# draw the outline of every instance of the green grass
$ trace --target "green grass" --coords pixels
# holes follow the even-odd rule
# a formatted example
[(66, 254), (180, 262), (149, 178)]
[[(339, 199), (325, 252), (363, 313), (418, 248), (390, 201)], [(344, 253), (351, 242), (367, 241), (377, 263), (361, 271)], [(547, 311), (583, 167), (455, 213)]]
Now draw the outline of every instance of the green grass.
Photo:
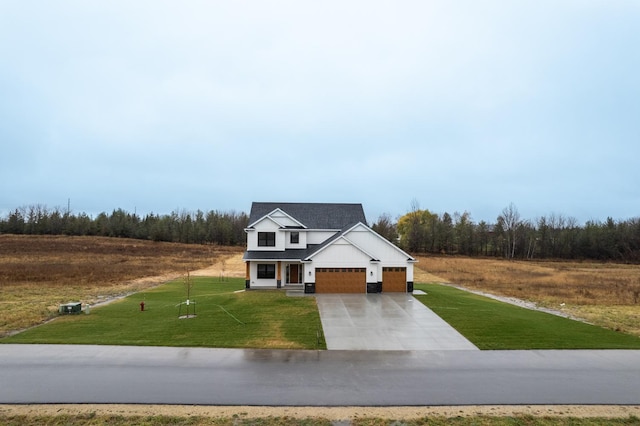
[[(136, 294), (102, 307), (92, 308), (90, 314), (62, 316), (51, 322), (25, 331), (14, 336), (2, 339), (1, 343), (97, 344), (153, 346), (187, 346), (196, 347), (326, 349), (324, 341), (318, 339), (318, 329), (321, 328), (318, 310), (314, 298), (288, 297), (281, 291), (262, 291), (234, 292), (244, 288), (244, 279), (232, 279), (221, 284), (216, 278), (192, 278), (191, 298), (196, 301), (196, 318), (179, 319), (179, 303), (186, 301), (186, 289), (181, 279), (144, 292)], [(144, 299), (145, 311), (141, 313), (139, 304)], [(186, 314), (186, 307), (182, 305), (182, 314)]]
[[(244, 288), (244, 280), (235, 278), (221, 284), (216, 278), (193, 278), (192, 298), (196, 303), (196, 318), (178, 319), (179, 303), (186, 300), (186, 291), (181, 279), (145, 292), (136, 294), (102, 307), (92, 308), (90, 315), (61, 316), (54, 321), (0, 340), (1, 343), (97, 344), (153, 346), (180, 346), (234, 348), (325, 349), (327, 344), (318, 335), (321, 325), (315, 298), (287, 297), (283, 291), (259, 291), (235, 292)], [(415, 288), (425, 291), (428, 295), (416, 297), (481, 349), (640, 349), (640, 338), (548, 314), (518, 307), (450, 287), (436, 284), (417, 284)], [(145, 311), (141, 313), (139, 303), (145, 300)], [(182, 314), (186, 313), (183, 305)]]
[(479, 348), (484, 350), (541, 349), (640, 349), (640, 338), (538, 311), (522, 308), (447, 286), (436, 284), (417, 284), (415, 288), (425, 291), (428, 295), (415, 295), (418, 299), (456, 329)]

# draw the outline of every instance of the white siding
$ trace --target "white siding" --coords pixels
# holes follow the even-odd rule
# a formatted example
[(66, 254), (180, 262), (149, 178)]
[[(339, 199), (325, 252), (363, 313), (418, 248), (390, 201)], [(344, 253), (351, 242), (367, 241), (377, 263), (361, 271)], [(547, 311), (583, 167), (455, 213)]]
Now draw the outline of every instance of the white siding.
[[(247, 250), (264, 251), (283, 251), (285, 248), (285, 233), (280, 228), (280, 226), (271, 220), (266, 219), (255, 225), (255, 230), (249, 231), (247, 235)], [(258, 232), (275, 232), (276, 243), (275, 247), (262, 247), (258, 246)]]
[(370, 257), (347, 242), (343, 240), (339, 240), (323, 250), (312, 258), (315, 267), (357, 267), (355, 266), (362, 267), (370, 262)]
[(307, 244), (320, 244), (325, 241), (332, 236), (336, 234), (336, 231), (307, 231)]
[[(307, 233), (303, 230), (292, 229), (284, 231), (285, 249), (305, 249), (307, 246)], [(299, 232), (299, 244), (293, 244), (290, 242), (291, 232)]]
[(283, 213), (279, 212), (275, 212), (269, 216), (279, 223), (281, 225), (285, 227), (290, 226), (299, 226), (301, 225), (290, 218), (290, 217)]
[[(278, 274), (277, 267), (277, 262), (251, 262), (250, 269), (250, 288), (271, 287), (277, 287), (277, 278)], [(276, 277), (272, 279), (257, 279), (257, 264), (276, 264)]]
[[(338, 241), (328, 247), (314, 257), (312, 263), (305, 265), (305, 269), (304, 282), (315, 282), (315, 268), (328, 268), (332, 267), (339, 268), (367, 268), (367, 282), (377, 282), (378, 270), (377, 264), (371, 262), (370, 257), (345, 241)], [(311, 275), (308, 274), (311, 270)]]
[[(382, 277), (382, 267), (406, 267), (406, 280), (413, 283), (414, 277), (414, 266), (412, 262), (408, 261), (410, 255), (408, 255), (366, 227), (361, 225), (356, 227), (345, 235), (347, 239), (373, 256), (380, 261), (376, 269), (375, 277)], [(374, 281), (368, 277), (370, 283)]]
[(378, 236), (372, 231), (362, 226), (358, 226), (344, 235), (347, 239), (369, 253), (377, 259), (386, 267), (403, 267), (407, 266), (407, 262), (408, 256), (390, 243)]

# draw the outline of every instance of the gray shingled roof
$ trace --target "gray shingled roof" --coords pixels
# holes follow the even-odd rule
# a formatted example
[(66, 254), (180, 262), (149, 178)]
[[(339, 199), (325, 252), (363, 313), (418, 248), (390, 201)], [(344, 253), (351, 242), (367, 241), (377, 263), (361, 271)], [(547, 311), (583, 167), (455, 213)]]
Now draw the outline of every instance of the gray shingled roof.
[(247, 261), (266, 260), (300, 260), (305, 259), (308, 255), (310, 249), (290, 249), (283, 251), (247, 251), (244, 253), (243, 260)]
[(249, 220), (249, 224), (251, 225), (274, 210), (278, 208), (285, 212), (303, 224), (309, 229), (341, 229), (348, 225), (360, 222), (367, 224), (363, 209), (362, 204), (317, 203), (292, 203), (270, 202), (254, 202), (252, 205)]

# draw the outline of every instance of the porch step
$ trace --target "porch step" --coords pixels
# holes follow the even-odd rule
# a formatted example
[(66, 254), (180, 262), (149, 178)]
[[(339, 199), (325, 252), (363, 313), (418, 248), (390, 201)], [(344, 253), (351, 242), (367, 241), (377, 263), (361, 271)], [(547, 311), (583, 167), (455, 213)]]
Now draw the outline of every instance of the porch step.
[(284, 287), (287, 290), (304, 290), (304, 284), (285, 284)]
[(284, 288), (286, 291), (286, 295), (292, 297), (300, 296), (304, 296), (305, 295), (304, 290), (304, 285), (302, 284), (286, 284), (285, 283)]

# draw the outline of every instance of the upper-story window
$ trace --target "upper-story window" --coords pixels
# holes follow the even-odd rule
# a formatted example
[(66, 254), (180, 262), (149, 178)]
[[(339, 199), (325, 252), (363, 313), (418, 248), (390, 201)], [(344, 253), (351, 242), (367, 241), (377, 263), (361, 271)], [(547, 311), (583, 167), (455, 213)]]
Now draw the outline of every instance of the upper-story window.
[(273, 247), (276, 245), (275, 242), (275, 232), (258, 232), (258, 246), (265, 247)]
[(290, 235), (290, 243), (293, 244), (299, 244), (299, 232), (291, 232)]

